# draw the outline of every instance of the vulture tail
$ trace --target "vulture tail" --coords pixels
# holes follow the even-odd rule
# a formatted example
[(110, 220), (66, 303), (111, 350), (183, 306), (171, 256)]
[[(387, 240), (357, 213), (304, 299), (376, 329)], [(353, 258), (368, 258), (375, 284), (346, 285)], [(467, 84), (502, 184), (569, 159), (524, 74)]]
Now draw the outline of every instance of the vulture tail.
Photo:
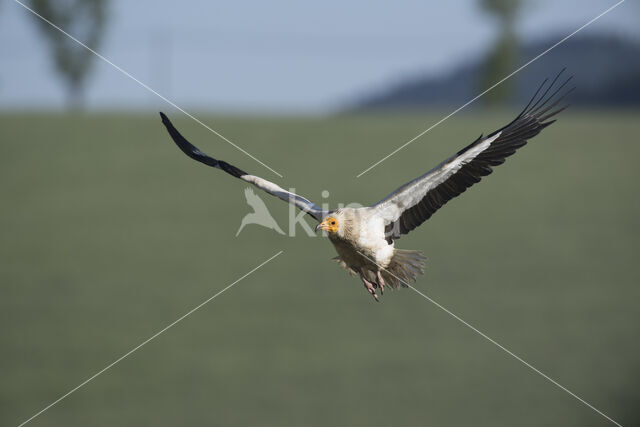
[(410, 282), (415, 282), (418, 275), (424, 273), (426, 258), (420, 251), (410, 250), (395, 249), (394, 254), (387, 268), (381, 271), (382, 276), (386, 284), (390, 285), (393, 289), (400, 287), (408, 287)]

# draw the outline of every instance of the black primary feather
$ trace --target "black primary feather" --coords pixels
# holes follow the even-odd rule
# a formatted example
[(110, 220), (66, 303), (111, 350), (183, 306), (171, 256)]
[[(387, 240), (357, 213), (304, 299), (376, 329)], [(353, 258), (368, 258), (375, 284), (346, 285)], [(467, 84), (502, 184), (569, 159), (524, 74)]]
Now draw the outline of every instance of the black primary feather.
[(572, 75), (556, 87), (557, 82), (565, 70), (563, 68), (547, 86), (548, 79), (544, 80), (529, 102), (515, 119), (505, 126), (489, 134), (486, 138), (480, 137), (434, 169), (436, 170), (485, 140), (494, 136), (500, 132), (499, 137), (494, 140), (489, 147), (463, 166), (446, 180), (426, 193), (424, 197), (416, 204), (403, 212), (397, 220), (386, 225), (385, 232), (389, 243), (414, 229), (428, 219), (440, 208), (450, 200), (464, 192), (467, 188), (480, 181), (482, 177), (491, 174), (494, 167), (501, 164), (518, 149), (526, 144), (528, 140), (540, 133), (545, 128), (556, 120), (548, 120), (565, 109), (568, 105), (558, 106), (575, 87), (567, 90), (559, 96), (560, 91), (571, 81)]
[(175, 143), (188, 157), (212, 167), (218, 168), (230, 174), (235, 177), (239, 178), (244, 175), (248, 175), (247, 173), (236, 167), (224, 161), (218, 160), (207, 155), (200, 150), (183, 137), (177, 129), (173, 125), (167, 116), (163, 112), (159, 112), (162, 122)]

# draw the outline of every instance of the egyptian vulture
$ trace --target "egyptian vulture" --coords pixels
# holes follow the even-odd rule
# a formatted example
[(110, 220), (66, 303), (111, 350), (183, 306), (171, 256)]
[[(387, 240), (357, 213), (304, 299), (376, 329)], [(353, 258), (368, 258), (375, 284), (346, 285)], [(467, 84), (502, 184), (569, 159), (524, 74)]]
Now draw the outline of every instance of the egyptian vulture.
[(409, 287), (409, 281), (415, 281), (418, 274), (423, 274), (425, 258), (420, 251), (398, 249), (394, 247), (395, 240), (415, 229), (429, 218), (446, 203), (492, 172), (492, 168), (501, 164), (519, 148), (555, 121), (550, 119), (567, 107), (558, 105), (572, 89), (558, 95), (572, 77), (556, 85), (562, 71), (549, 84), (546, 78), (527, 105), (513, 121), (485, 137), (481, 136), (467, 146), (426, 173), (400, 187), (373, 206), (358, 208), (343, 208), (331, 211), (325, 211), (304, 197), (287, 191), (274, 183), (248, 173), (224, 161), (212, 158), (187, 141), (177, 130), (165, 114), (160, 113), (162, 121), (173, 140), (186, 155), (209, 166), (220, 169), (235, 177), (252, 184), (268, 193), (294, 205), (318, 221), (316, 231), (322, 230), (326, 231), (339, 256), (333, 259), (352, 274), (360, 277), (366, 290), (378, 301), (377, 289), (382, 294), (386, 285), (392, 288)]

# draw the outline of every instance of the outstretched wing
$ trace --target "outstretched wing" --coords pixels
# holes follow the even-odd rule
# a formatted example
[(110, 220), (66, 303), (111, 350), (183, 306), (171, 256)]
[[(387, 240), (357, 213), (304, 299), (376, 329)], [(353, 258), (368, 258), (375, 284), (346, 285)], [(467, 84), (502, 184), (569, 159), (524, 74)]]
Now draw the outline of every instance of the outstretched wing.
[(174, 126), (165, 114), (160, 112), (162, 121), (173, 140), (176, 144), (185, 154), (193, 159), (212, 167), (220, 169), (235, 177), (250, 183), (272, 195), (294, 205), (305, 212), (318, 221), (320, 221), (325, 214), (322, 209), (305, 198), (285, 190), (273, 183), (257, 176), (251, 175), (232, 165), (221, 160), (214, 159), (201, 151), (184, 138)]
[(570, 81), (571, 76), (554, 89), (563, 69), (550, 84), (545, 80), (524, 109), (512, 122), (484, 138), (481, 136), (475, 141), (425, 174), (400, 187), (372, 207), (385, 221), (385, 235), (389, 243), (403, 234), (407, 234), (428, 219), (440, 208), (451, 199), (464, 192), (467, 188), (480, 181), (482, 176), (492, 174), (493, 167), (501, 164), (519, 148), (525, 145), (528, 139), (532, 138), (555, 121), (549, 119), (567, 107), (558, 105), (573, 88), (558, 96), (559, 91)]

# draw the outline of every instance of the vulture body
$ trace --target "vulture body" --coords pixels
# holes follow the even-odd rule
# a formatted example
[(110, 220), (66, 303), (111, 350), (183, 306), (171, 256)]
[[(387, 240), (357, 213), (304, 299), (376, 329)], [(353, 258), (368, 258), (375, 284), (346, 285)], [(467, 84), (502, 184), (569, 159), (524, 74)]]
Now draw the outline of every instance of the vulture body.
[(372, 206), (359, 208), (344, 208), (326, 212), (302, 196), (286, 191), (279, 186), (262, 178), (247, 173), (223, 161), (210, 157), (188, 142), (176, 129), (164, 113), (160, 113), (163, 123), (174, 141), (186, 155), (209, 166), (220, 169), (273, 195), (296, 206), (318, 221), (316, 231), (326, 231), (339, 256), (335, 260), (352, 274), (360, 277), (368, 293), (378, 300), (378, 290), (382, 293), (386, 285), (393, 288), (406, 287), (423, 271), (425, 258), (421, 252), (395, 248), (395, 240), (415, 229), (430, 217), (447, 202), (493, 172), (493, 168), (501, 164), (545, 128), (554, 122), (551, 118), (567, 107), (559, 104), (572, 89), (559, 94), (572, 77), (557, 85), (562, 70), (550, 83), (546, 79), (519, 115), (508, 124), (485, 137), (481, 136), (470, 144), (426, 173), (400, 187)]

